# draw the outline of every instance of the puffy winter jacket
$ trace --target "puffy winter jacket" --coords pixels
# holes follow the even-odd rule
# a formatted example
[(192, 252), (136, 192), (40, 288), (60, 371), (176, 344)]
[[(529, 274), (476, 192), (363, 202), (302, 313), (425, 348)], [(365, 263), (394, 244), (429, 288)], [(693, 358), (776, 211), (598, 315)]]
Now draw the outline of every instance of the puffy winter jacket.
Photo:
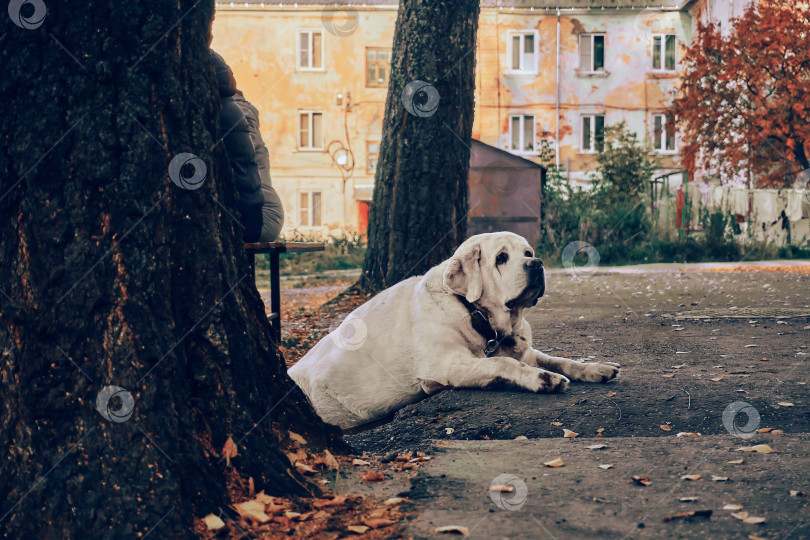
[(261, 180), (261, 189), (264, 199), (262, 210), (263, 217), (262, 228), (259, 241), (266, 242), (274, 241), (278, 237), (284, 222), (284, 213), (280, 198), (272, 185), (270, 173), (269, 153), (261, 136), (258, 111), (250, 102), (245, 99), (241, 91), (237, 90), (233, 97), (235, 102), (241, 109), (249, 125), (251, 138), (256, 155), (256, 160)]
[(250, 127), (242, 111), (235, 101), (236, 85), (232, 72), (222, 57), (211, 50), (211, 58), (215, 68), (222, 107), (220, 111), (220, 128), (223, 138), (223, 142), (230, 161), (239, 198), (240, 222), (244, 229), (243, 237), (246, 242), (258, 242), (262, 229), (262, 208), (264, 199), (261, 188), (261, 181), (254, 146), (250, 136)]

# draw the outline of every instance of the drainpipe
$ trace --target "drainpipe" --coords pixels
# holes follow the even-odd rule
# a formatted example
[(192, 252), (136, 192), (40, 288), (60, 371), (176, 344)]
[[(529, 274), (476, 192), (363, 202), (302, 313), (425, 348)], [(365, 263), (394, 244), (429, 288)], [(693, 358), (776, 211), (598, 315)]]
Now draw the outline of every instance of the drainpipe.
[(560, 110), (560, 8), (557, 9), (556, 34), (556, 71), (555, 75), (556, 79), (555, 90), (555, 109), (556, 113), (555, 120), (555, 166), (559, 168), (560, 162), (560, 128), (559, 124)]

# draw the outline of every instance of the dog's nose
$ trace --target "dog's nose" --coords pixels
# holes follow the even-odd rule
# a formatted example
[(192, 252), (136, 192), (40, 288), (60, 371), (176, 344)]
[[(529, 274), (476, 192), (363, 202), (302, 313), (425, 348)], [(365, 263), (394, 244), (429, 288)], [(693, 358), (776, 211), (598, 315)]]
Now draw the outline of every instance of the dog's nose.
[(525, 264), (529, 278), (533, 282), (542, 280), (544, 276), (544, 272), (542, 260), (538, 258), (533, 258), (528, 261)]

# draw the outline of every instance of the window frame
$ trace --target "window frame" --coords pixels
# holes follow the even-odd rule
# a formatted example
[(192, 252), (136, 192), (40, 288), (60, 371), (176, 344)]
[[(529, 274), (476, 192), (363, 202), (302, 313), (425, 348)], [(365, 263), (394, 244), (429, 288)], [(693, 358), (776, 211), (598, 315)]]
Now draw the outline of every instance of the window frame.
[[(370, 141), (366, 140), (366, 173), (369, 175), (376, 176), (376, 168), (379, 162), (379, 151), (380, 141)], [(369, 161), (372, 156), (376, 156), (376, 161), (375, 165), (374, 170), (371, 170)], [(373, 144), (377, 145), (377, 149), (374, 153), (370, 149), (370, 145)]]
[[(504, 73), (511, 75), (537, 75), (539, 72), (539, 30), (509, 30), (507, 33), (507, 48), (506, 46), (507, 58), (506, 64), (508, 67)], [(525, 36), (532, 35), (534, 43), (534, 52), (533, 50), (534, 59), (532, 63), (531, 69), (525, 69), (524, 48), (525, 50)], [(520, 36), (520, 48), (521, 48), (519, 60), (520, 68), (516, 69), (512, 67), (513, 45), (513, 37)]]
[[(365, 47), (366, 54), (365, 55), (365, 86), (368, 88), (387, 88), (390, 79), (391, 63), (391, 54), (392, 50), (390, 48), (380, 47)], [(369, 63), (368, 54), (370, 51), (381, 52), (379, 51), (388, 52), (387, 68), (385, 82), (381, 84), (370, 84), (368, 79), (369, 69)], [(375, 60), (375, 64), (380, 61)]]
[[(323, 195), (323, 191), (299, 191), (298, 199), (299, 203), (298, 214), (298, 227), (323, 227), (322, 213)], [(317, 207), (317, 217), (316, 214), (316, 195), (318, 204)], [(306, 219), (303, 217), (306, 212)]]
[[(298, 151), (305, 151), (320, 152), (324, 150), (324, 128), (325, 120), (323, 111), (316, 109), (302, 109), (297, 111), (296, 120), (296, 146)], [(301, 116), (305, 114), (309, 116), (308, 126), (309, 136), (309, 142), (314, 143), (314, 126), (313, 119), (315, 114), (319, 114), (321, 118), (321, 135), (320, 146), (301, 146), (301, 137), (302, 133), (301, 126)]]
[[(604, 130), (606, 123), (606, 115), (603, 113), (586, 113), (580, 115), (579, 130), (580, 128), (579, 140), (580, 154), (595, 154), (598, 152), (597, 143), (597, 134), (596, 117), (602, 117), (603, 143), (604, 145)], [(590, 118), (589, 127), (591, 135), (592, 141), (591, 147), (586, 148), (584, 142), (585, 131), (584, 128), (584, 121), (586, 118)]]
[[(653, 153), (665, 155), (678, 155), (677, 118), (672, 115), (672, 121), (673, 131), (672, 136), (673, 148), (669, 150), (666, 146), (668, 136), (667, 127), (667, 116), (671, 116), (664, 112), (653, 112), (651, 115), (650, 129), (651, 149)], [(661, 117), (662, 121), (661, 128), (661, 133), (657, 139), (655, 131), (656, 129), (655, 122), (657, 117)], [(661, 143), (661, 148), (655, 148), (656, 142)]]
[[(677, 34), (673, 33), (657, 33), (651, 35), (650, 42), (650, 71), (654, 73), (676, 73), (678, 70), (678, 41)], [(671, 36), (674, 40), (675, 44), (673, 54), (673, 69), (666, 69), (666, 42), (668, 37)], [(661, 56), (660, 57), (661, 67), (656, 68), (654, 62), (655, 62), (656, 38), (661, 38), (660, 41)]]
[[(295, 46), (296, 54), (296, 70), (301, 71), (320, 72), (325, 71), (325, 33), (322, 29), (312, 28), (302, 28), (297, 30)], [(321, 67), (312, 67), (313, 59), (313, 35), (316, 33), (321, 35), (320, 51)], [(302, 55), (301, 44), (301, 34), (309, 34), (308, 43), (309, 61), (307, 66), (301, 66)]]
[[(538, 155), (537, 120), (537, 115), (524, 113), (510, 113), (509, 117), (508, 144), (508, 152), (518, 155)], [(532, 146), (533, 150), (515, 150), (512, 146), (513, 137), (512, 126), (514, 118), (520, 118), (519, 135), (519, 143), (521, 148), (525, 147), (524, 135), (525, 133), (525, 125), (527, 116), (532, 118), (532, 133), (533, 137)]]
[[(579, 61), (579, 72), (585, 74), (602, 74), (606, 73), (605, 61), (607, 41), (605, 32), (584, 32), (579, 35), (578, 43)], [(603, 38), (602, 55), (602, 66), (599, 70), (594, 69), (594, 63), (595, 59), (594, 50), (594, 38), (598, 36)], [(585, 70), (581, 64), (582, 62), (582, 37), (588, 37), (589, 39), (591, 65)]]

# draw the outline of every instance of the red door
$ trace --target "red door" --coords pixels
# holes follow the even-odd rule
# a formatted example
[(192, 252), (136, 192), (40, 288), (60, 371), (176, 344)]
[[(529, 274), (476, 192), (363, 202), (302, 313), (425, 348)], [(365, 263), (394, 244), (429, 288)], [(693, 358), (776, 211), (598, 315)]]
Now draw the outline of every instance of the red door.
[(359, 235), (364, 236), (367, 234), (368, 222), (368, 214), (370, 203), (365, 201), (358, 201), (358, 231)]

